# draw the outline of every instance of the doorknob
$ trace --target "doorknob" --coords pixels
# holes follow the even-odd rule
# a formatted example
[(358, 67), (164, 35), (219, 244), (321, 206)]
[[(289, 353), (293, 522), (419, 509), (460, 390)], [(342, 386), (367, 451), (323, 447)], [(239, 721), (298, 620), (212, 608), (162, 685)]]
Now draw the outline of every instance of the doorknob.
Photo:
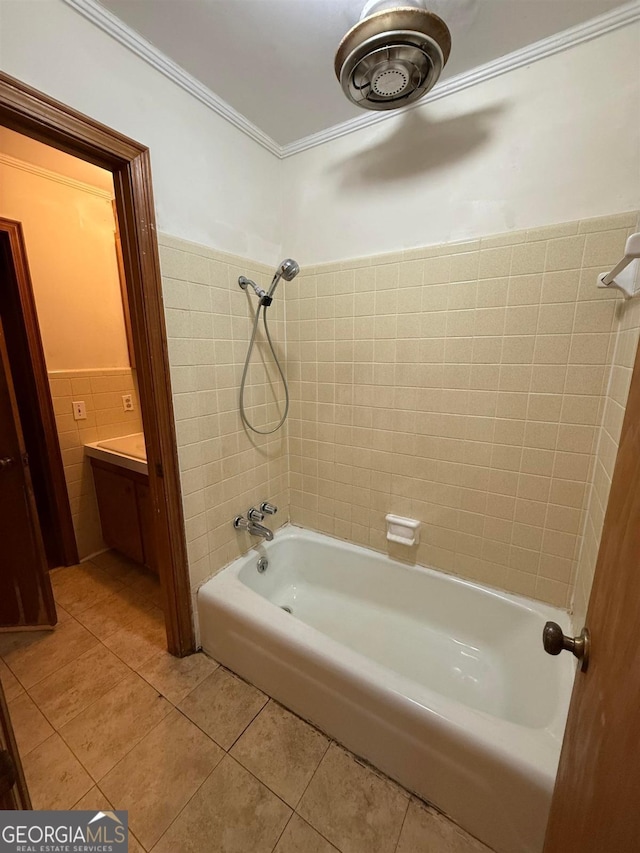
[(0, 458), (0, 471), (5, 471), (12, 467), (14, 463), (14, 459), (11, 457)]
[(543, 645), (546, 652), (551, 655), (558, 655), (564, 650), (571, 651), (573, 655), (581, 661), (581, 671), (586, 672), (588, 667), (590, 646), (590, 635), (587, 628), (583, 628), (579, 636), (574, 638), (569, 637), (564, 634), (559, 624), (548, 620), (543, 630)]

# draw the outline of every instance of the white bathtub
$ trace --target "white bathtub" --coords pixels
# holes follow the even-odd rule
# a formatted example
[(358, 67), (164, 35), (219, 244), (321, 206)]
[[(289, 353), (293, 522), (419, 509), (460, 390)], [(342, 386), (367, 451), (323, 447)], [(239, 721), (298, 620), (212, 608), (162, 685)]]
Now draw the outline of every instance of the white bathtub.
[[(543, 623), (550, 618), (569, 629), (568, 614), (539, 603), (492, 590), (431, 570), (397, 563), (380, 554), (289, 525), (277, 533), (273, 542), (259, 545), (200, 587), (197, 598), (203, 648), (212, 656), (432, 804), (499, 853), (541, 853), (574, 670), (568, 655), (553, 659), (543, 652), (541, 638)], [(266, 555), (270, 564), (264, 573), (257, 572), (257, 559)]]

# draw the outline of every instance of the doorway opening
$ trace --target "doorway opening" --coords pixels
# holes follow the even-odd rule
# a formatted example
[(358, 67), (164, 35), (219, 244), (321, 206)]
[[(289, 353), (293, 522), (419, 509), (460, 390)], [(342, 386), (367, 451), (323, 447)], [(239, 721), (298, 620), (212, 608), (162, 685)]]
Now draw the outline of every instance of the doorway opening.
[[(7, 216), (0, 207), (0, 255), (4, 275), (0, 309), (4, 319), (2, 341), (11, 373), (6, 395), (14, 415), (12, 464), (18, 491), (25, 494), (40, 528), (31, 532), (43, 565), (32, 579), (45, 606), (39, 608), (37, 618), (27, 617), (18, 594), (17, 622), (7, 623), (33, 627), (55, 624), (48, 568), (76, 566), (79, 560), (90, 558), (102, 577), (117, 576), (120, 587), (127, 569), (143, 565), (158, 575), (161, 590), (154, 590), (150, 573), (135, 579), (140, 591), (163, 609), (168, 651), (181, 657), (195, 649), (168, 363), (148, 150), (144, 147), (0, 73), (0, 132), (5, 140), (21, 138), (31, 147), (43, 144), (53, 157), (75, 159), (79, 167), (104, 171), (113, 189), (111, 261), (118, 276), (120, 315), (110, 342), (103, 323), (113, 305), (113, 291), (98, 308), (96, 328), (89, 330), (87, 318), (73, 317), (73, 300), (62, 300), (65, 281), (51, 289), (51, 308), (57, 316), (46, 322), (29, 274), (30, 246), (22, 218)], [(121, 352), (107, 355), (96, 376), (93, 364), (71, 363), (74, 322), (85, 353), (93, 348), (103, 358), (106, 343)], [(65, 251), (49, 232), (50, 251)], [(127, 447), (109, 447), (125, 437), (130, 438)], [(92, 275), (99, 277), (104, 271), (102, 262)], [(86, 311), (97, 307), (84, 299)], [(51, 332), (43, 344), (45, 324)], [(66, 345), (67, 355), (56, 362)]]

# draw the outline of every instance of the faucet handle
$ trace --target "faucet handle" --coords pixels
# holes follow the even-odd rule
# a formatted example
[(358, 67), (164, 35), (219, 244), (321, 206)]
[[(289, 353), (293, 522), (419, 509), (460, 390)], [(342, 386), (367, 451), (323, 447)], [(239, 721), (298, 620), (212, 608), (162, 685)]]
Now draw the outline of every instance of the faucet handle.
[(264, 513), (257, 509), (252, 507), (247, 512), (247, 520), (254, 522), (261, 522), (264, 518)]
[(274, 505), (267, 502), (263, 502), (260, 506), (260, 511), (265, 514), (271, 515), (275, 515), (279, 509)]

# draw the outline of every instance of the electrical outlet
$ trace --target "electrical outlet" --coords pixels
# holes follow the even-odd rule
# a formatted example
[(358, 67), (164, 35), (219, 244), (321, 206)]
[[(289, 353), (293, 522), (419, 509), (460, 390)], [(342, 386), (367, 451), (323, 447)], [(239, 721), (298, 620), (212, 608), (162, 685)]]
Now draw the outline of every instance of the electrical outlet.
[(73, 401), (72, 404), (73, 416), (76, 421), (83, 420), (87, 418), (86, 407), (85, 401)]
[(131, 394), (127, 394), (122, 396), (123, 408), (125, 412), (129, 412), (134, 410), (133, 398)]

